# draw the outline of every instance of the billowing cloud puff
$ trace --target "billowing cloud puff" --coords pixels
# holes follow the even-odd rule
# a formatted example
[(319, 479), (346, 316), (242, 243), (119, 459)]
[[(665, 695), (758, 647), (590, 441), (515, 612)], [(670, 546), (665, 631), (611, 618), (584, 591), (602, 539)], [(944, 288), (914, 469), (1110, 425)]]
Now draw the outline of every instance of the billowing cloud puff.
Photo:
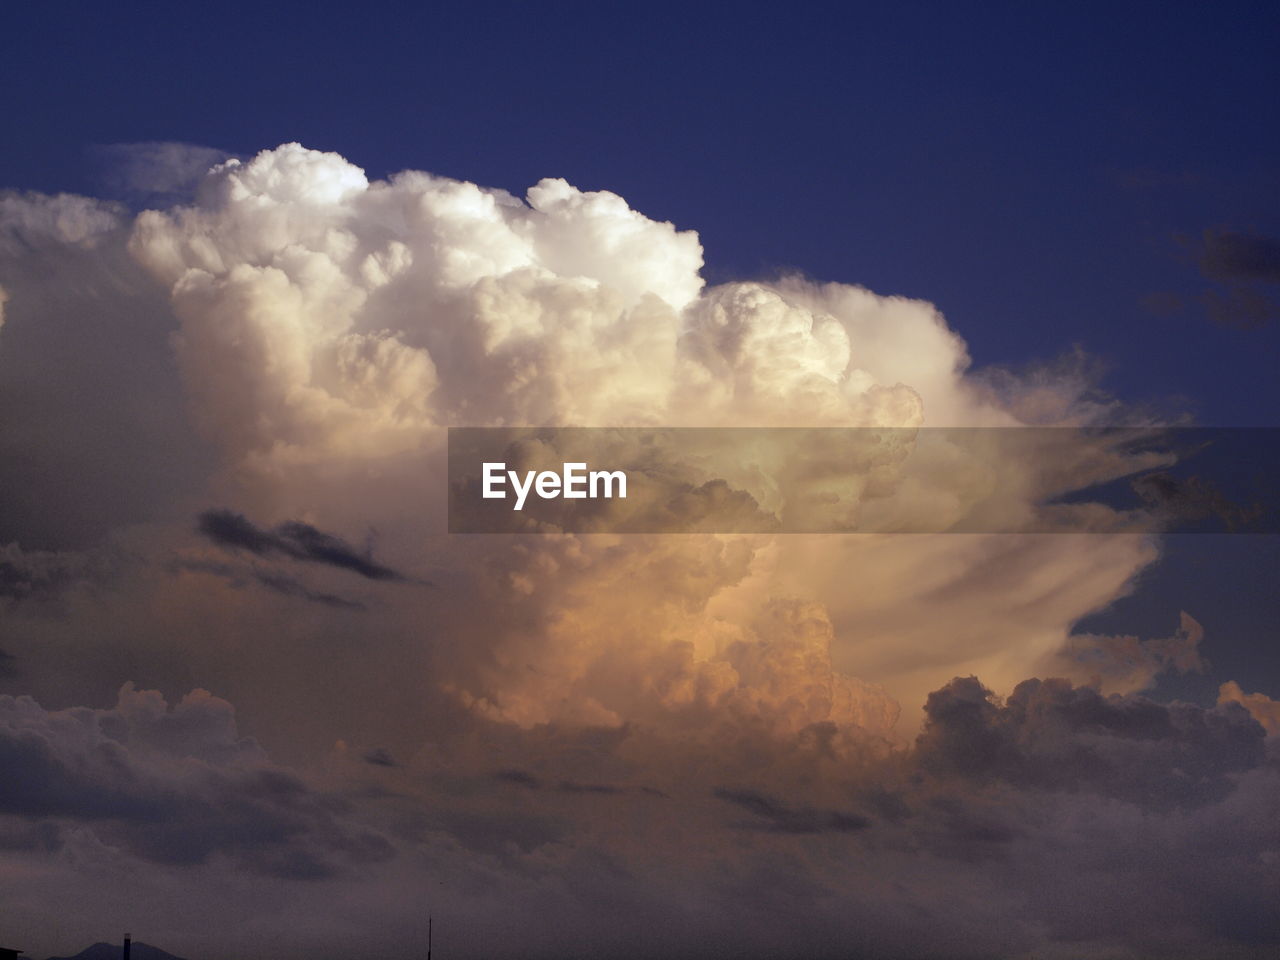
[[(170, 292), (180, 321), (177, 352), (201, 415), (238, 454), (271, 449), (301, 457), (398, 452), (430, 426), (454, 424), (865, 424), (907, 426), (927, 422), (1011, 422), (965, 390), (959, 379), (968, 361), (962, 344), (930, 306), (835, 284), (818, 287), (795, 278), (776, 284), (732, 283), (700, 297), (702, 253), (695, 234), (648, 220), (612, 193), (582, 193), (561, 180), (545, 180), (528, 191), (527, 204), (503, 192), (411, 172), (371, 185), (360, 170), (336, 155), (308, 151), (295, 144), (215, 167), (201, 189), (198, 205), (139, 215), (129, 247)], [(239, 403), (225, 396), (231, 377)]]
[[(701, 251), (695, 236), (645, 219), (612, 193), (583, 194), (561, 181), (544, 181), (529, 192), (529, 207), (504, 193), (417, 173), (370, 185), (360, 170), (338, 157), (289, 145), (243, 164), (232, 160), (212, 171), (196, 207), (140, 215), (130, 245), (136, 256), (170, 289), (181, 324), (177, 351), (190, 385), (216, 434), (237, 451), (286, 450), (297, 456), (383, 454), (420, 442), (425, 428), (453, 423), (594, 422), (618, 416), (658, 419), (679, 326), (676, 312), (698, 295)], [(229, 406), (222, 395), (229, 371), (237, 369), (243, 404)]]

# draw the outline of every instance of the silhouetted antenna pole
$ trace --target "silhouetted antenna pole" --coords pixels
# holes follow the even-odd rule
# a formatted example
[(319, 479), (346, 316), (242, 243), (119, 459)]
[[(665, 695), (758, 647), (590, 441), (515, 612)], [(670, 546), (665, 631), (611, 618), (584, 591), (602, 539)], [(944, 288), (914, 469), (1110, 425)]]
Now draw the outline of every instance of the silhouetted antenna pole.
[(429, 914), (428, 925), (428, 941), (427, 960), (431, 960), (432, 940), (432, 918)]

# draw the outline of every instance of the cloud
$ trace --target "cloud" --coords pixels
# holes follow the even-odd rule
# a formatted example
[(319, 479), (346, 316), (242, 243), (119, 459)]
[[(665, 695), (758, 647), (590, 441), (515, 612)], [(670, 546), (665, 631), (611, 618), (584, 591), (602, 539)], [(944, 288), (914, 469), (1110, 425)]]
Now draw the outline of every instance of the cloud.
[[(1280, 305), (1274, 285), (1280, 282), (1280, 240), (1265, 235), (1222, 228), (1204, 230), (1199, 242), (1179, 237), (1180, 245), (1188, 249), (1201, 275), (1216, 285), (1202, 291), (1198, 299), (1210, 320), (1218, 325), (1247, 330), (1266, 326), (1280, 316)], [(1179, 303), (1173, 306), (1171, 313), (1182, 309)]]
[(1280, 240), (1262, 235), (1220, 229), (1205, 231), (1198, 265), (1207, 277), (1218, 280), (1255, 280), (1280, 283)]
[(124, 249), (131, 224), (128, 212), (118, 204), (78, 196), (4, 193), (0, 195), (0, 286), (5, 291), (4, 324), (0, 331), (0, 385), (7, 407), (26, 412), (0, 424), (0, 544), (16, 540), (27, 550), (81, 549), (97, 544), (114, 528), (159, 517), (209, 472), (207, 450), (192, 435), (167, 339), (173, 322), (162, 292)]
[(179, 558), (168, 564), (172, 572), (189, 572), (209, 574), (221, 578), (235, 588), (240, 589), (250, 584), (256, 584), (282, 596), (298, 598), (333, 608), (355, 610), (365, 610), (367, 606), (363, 602), (328, 592), (315, 590), (296, 579), (278, 570), (262, 567), (256, 564), (235, 565), (202, 559)]
[(361, 602), (345, 598), (332, 593), (313, 591), (292, 578), (285, 575), (269, 571), (257, 570), (254, 574), (255, 579), (264, 586), (286, 596), (294, 596), (330, 607), (360, 610), (365, 608)]
[[(193, 195), (177, 204), (131, 216), (114, 206), (104, 243), (80, 249), (75, 230), (50, 248), (111, 328), (155, 309), (157, 323), (131, 331), (117, 356), (55, 330), (43, 311), (53, 293), (27, 288), (0, 347), (2, 374), (19, 377), (19, 363), (74, 348), (98, 382), (127, 384), (163, 429), (124, 431), (125, 417), (105, 459), (119, 483), (51, 490), (38, 479), (97, 442), (76, 433), (71, 412), (81, 404), (57, 398), (52, 371), (39, 378), (39, 397), (68, 404), (66, 425), (12, 445), (35, 455), (14, 486), (65, 505), (59, 511), (14, 510), (13, 524), (25, 543), (55, 523), (81, 539), (196, 502), (226, 504), (206, 517), (213, 543), (363, 577), (449, 582), (439, 597), (389, 602), (377, 628), (390, 656), (418, 662), (432, 676), (431, 694), (518, 723), (672, 721), (699, 712), (734, 719), (754, 715), (779, 730), (829, 723), (886, 737), (906, 702), (906, 730), (925, 694), (957, 672), (977, 671), (1003, 689), (1063, 643), (1073, 621), (1118, 596), (1157, 553), (1149, 540), (633, 538), (622, 544), (588, 537), (507, 548), (505, 542), (445, 543), (443, 429), (451, 424), (988, 426), (1114, 422), (1124, 410), (1096, 390), (1096, 373), (1082, 359), (1026, 373), (973, 375), (964, 342), (931, 304), (793, 276), (706, 288), (697, 234), (646, 218), (614, 194), (577, 190), (563, 181), (541, 181), (525, 197), (413, 171), (378, 182), (338, 155), (289, 145), (214, 166)], [(1044, 493), (1088, 478), (1053, 465), (1043, 449), (1009, 452), (994, 475), (983, 452), (942, 447), (918, 459), (918, 469), (898, 472), (898, 454), (872, 464), (852, 506), (895, 522), (923, 517), (940, 529), (992, 503), (1015, 519)], [(284, 625), (267, 597), (344, 598), (343, 590), (245, 573), (267, 588), (195, 626), (205, 636), (196, 657), (235, 663), (231, 635), (255, 628), (302, 656), (300, 629)], [(182, 612), (204, 604), (180, 576), (171, 583), (134, 582), (136, 608), (121, 595), (108, 622), (131, 622), (144, 605), (171, 611), (173, 634), (191, 634)], [(767, 614), (789, 604), (811, 604), (808, 620), (827, 623), (801, 641), (788, 618)], [(11, 332), (51, 327), (27, 356), (5, 353)], [(378, 559), (330, 531), (380, 530)], [(36, 198), (27, 219), (56, 222), (63, 200)], [(247, 695), (251, 710), (280, 709), (260, 690)], [(440, 634), (425, 653), (418, 624), (429, 621)], [(344, 642), (340, 622), (316, 628), (339, 648)], [(26, 658), (42, 626), (13, 648)], [(248, 667), (216, 668), (231, 684)], [(411, 702), (412, 670), (397, 678)], [(146, 355), (148, 374), (123, 359)], [(227, 632), (216, 626), (225, 616), (241, 621)]]
[[(241, 515), (225, 510), (209, 510), (201, 514), (198, 521), (198, 531), (213, 542), (225, 547), (246, 550), (258, 556), (279, 555), (305, 562), (322, 564), (349, 571), (370, 580), (401, 581), (405, 579), (401, 574), (372, 560), (370, 556), (359, 553), (341, 539), (301, 522), (291, 522), (280, 525), (273, 531), (260, 530)], [(284, 592), (288, 592), (284, 579), (274, 578), (263, 582)]]
[(843, 833), (866, 829), (872, 823), (866, 818), (856, 814), (837, 811), (802, 808), (791, 808), (755, 791), (717, 788), (714, 796), (740, 807), (755, 816), (758, 820), (745, 823), (744, 827), (791, 834)]
[(1205, 629), (1186, 612), (1182, 612), (1178, 629), (1172, 637), (1145, 641), (1135, 636), (1107, 636), (1091, 634), (1073, 634), (1062, 648), (1046, 660), (1042, 670), (1049, 675), (1065, 677), (1077, 683), (1092, 686), (1105, 695), (1137, 693), (1151, 689), (1159, 676), (1168, 672), (1187, 673), (1204, 671), (1207, 665), (1199, 652)]
[[(414, 942), (424, 903), (468, 935), (475, 954), (719, 953), (889, 956), (1050, 954), (1265, 955), (1278, 936), (1270, 910), (1279, 795), (1265, 737), (1244, 707), (1155, 703), (1138, 695), (1160, 671), (1200, 665), (1195, 624), (1166, 640), (1072, 638), (1075, 623), (1126, 594), (1160, 548), (1147, 536), (447, 536), (444, 431), (451, 426), (1079, 426), (1150, 421), (1098, 390), (1098, 370), (1082, 355), (1028, 371), (974, 371), (964, 342), (932, 304), (799, 277), (706, 286), (698, 234), (648, 218), (614, 194), (544, 179), (523, 196), (411, 170), (377, 181), (345, 158), (292, 144), (215, 164), (183, 197), (139, 214), (90, 198), (7, 196), (0, 205), (0, 282), (9, 296), (0, 341), (0, 388), (38, 416), (0, 424), (0, 525), (8, 605), (3, 642), (30, 697), (0, 699), (7, 763), (24, 774), (0, 786), (0, 886), (23, 934), (48, 922), (48, 903), (78, 902), (83, 924), (130, 915), (173, 931), (178, 953), (373, 954)], [(874, 455), (855, 505), (882, 518), (956, 522), (985, 507), (1017, 520), (1048, 495), (1157, 466), (1117, 449), (1084, 463), (1043, 445), (977, 451), (939, 443), (905, 468), (897, 450)], [(107, 711), (64, 704), (103, 704), (128, 678), (165, 691), (211, 688), (174, 706), (129, 686)], [(64, 555), (121, 557), (109, 577), (79, 576)], [(412, 581), (439, 587), (346, 597), (352, 588)], [(144, 167), (142, 188), (180, 182)], [(355, 544), (377, 529), (378, 555)]]
[(363, 758), (365, 762), (375, 766), (395, 768), (400, 765), (391, 754), (390, 752), (382, 748), (375, 748), (364, 753)]
[(559, 783), (558, 789), (563, 792), (573, 794), (615, 795), (620, 792), (620, 788), (609, 784), (587, 783), (581, 783), (570, 780), (564, 780)]
[(105, 187), (111, 194), (150, 204), (170, 204), (191, 198), (209, 171), (234, 156), (227, 151), (199, 145), (168, 141), (105, 144), (91, 148), (90, 154), (100, 167)]
[(1244, 330), (1255, 329), (1268, 325), (1280, 316), (1280, 302), (1265, 292), (1240, 285), (1230, 285), (1223, 291), (1209, 290), (1202, 293), (1201, 300), (1210, 321), (1222, 326)]
[(1231, 533), (1256, 522), (1263, 516), (1264, 508), (1260, 505), (1246, 506), (1232, 501), (1210, 480), (1194, 476), (1182, 479), (1165, 472), (1157, 472), (1139, 476), (1132, 481), (1131, 485), (1159, 521), (1168, 525), (1215, 518)]
[(32, 192), (22, 193), (6, 191), (0, 193), (0, 252), (8, 256), (16, 256), (37, 251), (66, 247), (76, 250), (92, 250), (103, 242), (125, 222), (126, 211), (117, 204), (86, 197), (64, 194), (50, 196)]
[(171, 709), (156, 691), (139, 691), (126, 684), (111, 710), (48, 711), (28, 697), (0, 697), (0, 752), (7, 775), (0, 796), (0, 814), (43, 817), (57, 823), (84, 823), (107, 842), (119, 842), (139, 858), (174, 865), (198, 865), (225, 854), (249, 870), (293, 880), (329, 876), (346, 864), (381, 860), (391, 855), (390, 845), (374, 832), (348, 824), (332, 806), (294, 774), (270, 764), (256, 742), (237, 736), (231, 705), (197, 689)]
[(534, 775), (526, 771), (515, 769), (501, 770), (494, 774), (495, 779), (504, 782), (533, 789), (541, 788), (541, 780)]
[(961, 678), (929, 696), (926, 725), (916, 745), (924, 768), (973, 780), (1003, 780), (1020, 786), (1095, 792), (1155, 809), (1220, 802), (1235, 789), (1235, 776), (1264, 762), (1263, 730), (1248, 712), (1231, 702), (1209, 710), (1188, 704), (1161, 704), (1136, 696), (1105, 696), (1091, 687), (1073, 687), (1067, 680), (1026, 680), (1001, 704), (974, 678)]
[(15, 542), (0, 547), (0, 599), (19, 600), (52, 596), (80, 576), (88, 575), (89, 565), (85, 557), (76, 554), (45, 551), (24, 551)]
[[(476, 781), (444, 741), (385, 781), (397, 791), (425, 790), (435, 823), (470, 847), (505, 861), (505, 876), (554, 878), (562, 917), (597, 903), (599, 878), (587, 863), (601, 860), (628, 882), (609, 912), (613, 923), (644, 925), (635, 915), (656, 893), (662, 913), (695, 898), (700, 906), (682, 942), (764, 910), (806, 954), (822, 955), (830, 942), (879, 956), (931, 955), (948, 950), (962, 928), (965, 956), (1079, 952), (1265, 956), (1279, 933), (1260, 888), (1274, 875), (1266, 854), (1280, 837), (1275, 824), (1277, 777), (1259, 726), (1237, 705), (1160, 704), (1136, 695), (1110, 696), (1060, 680), (1029, 680), (1006, 699), (998, 698), (974, 678), (959, 678), (930, 697), (928, 726), (910, 750), (836, 759), (803, 735), (771, 752), (767, 735), (739, 727), (745, 786), (717, 784), (735, 747), (724, 742), (701, 754), (688, 738), (638, 725), (605, 741), (537, 728), (485, 737), (488, 756), (471, 758), (481, 766), (510, 752), (536, 768), (479, 769)], [(662, 804), (637, 790), (616, 789), (585, 805), (581, 790), (555, 789), (572, 769), (604, 772), (617, 762), (661, 776)], [(495, 779), (513, 789), (494, 793), (476, 788)], [(765, 955), (765, 947), (742, 943), (747, 955)], [(572, 841), (578, 855), (558, 855)]]
[(1280, 702), (1260, 693), (1246, 694), (1237, 682), (1230, 681), (1221, 685), (1219, 689), (1218, 701), (1220, 705), (1228, 703), (1238, 703), (1245, 707), (1250, 713), (1266, 730), (1269, 735), (1280, 734)]

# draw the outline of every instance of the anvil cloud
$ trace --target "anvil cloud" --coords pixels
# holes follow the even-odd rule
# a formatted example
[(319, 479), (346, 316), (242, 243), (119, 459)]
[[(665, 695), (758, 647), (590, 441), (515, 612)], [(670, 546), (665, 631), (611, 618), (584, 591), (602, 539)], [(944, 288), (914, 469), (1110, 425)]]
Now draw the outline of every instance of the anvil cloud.
[[(418, 935), (423, 909), (450, 920), (457, 955), (770, 954), (899, 956), (1268, 953), (1280, 937), (1269, 905), (1279, 877), (1274, 703), (1228, 682), (1216, 707), (1161, 704), (1143, 697), (1161, 671), (1201, 669), (1199, 624), (1186, 615), (1170, 640), (1074, 635), (1073, 624), (1124, 594), (1160, 551), (1154, 538), (1132, 535), (848, 537), (692, 536), (450, 537), (443, 531), (446, 426), (995, 426), (1135, 423), (1072, 362), (1026, 373), (973, 371), (962, 339), (930, 304), (796, 276), (707, 287), (698, 235), (645, 217), (616, 195), (547, 178), (524, 196), (412, 171), (374, 182), (344, 157), (289, 145), (213, 165), (187, 196), (139, 213), (94, 198), (13, 194), (0, 198), (0, 386), (18, 416), (0, 422), (0, 610), (0, 755), (13, 773), (0, 788), (0, 882), (17, 935), (64, 952), (96, 939), (125, 909), (150, 940), (186, 956), (305, 955), (328, 943), (356, 956), (384, 954)], [(997, 464), (946, 457), (867, 495), (885, 509), (952, 517), (997, 489), (1010, 512), (1099, 477), (1029, 455)], [(169, 148), (127, 168), (167, 197), (210, 152)], [(1141, 465), (1120, 461), (1093, 468), (1118, 477)], [(68, 917), (49, 903), (93, 902)]]

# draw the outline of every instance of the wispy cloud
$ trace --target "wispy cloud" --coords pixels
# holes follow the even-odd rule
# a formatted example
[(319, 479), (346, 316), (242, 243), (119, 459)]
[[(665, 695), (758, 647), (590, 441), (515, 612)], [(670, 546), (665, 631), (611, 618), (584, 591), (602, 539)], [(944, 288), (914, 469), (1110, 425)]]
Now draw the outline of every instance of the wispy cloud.
[(215, 510), (203, 512), (199, 518), (197, 528), (210, 541), (227, 548), (244, 550), (259, 556), (281, 556), (304, 562), (320, 564), (351, 572), (367, 579), (385, 581), (407, 581), (402, 574), (373, 560), (370, 551), (360, 552), (340, 538), (302, 522), (287, 522), (271, 530), (256, 527), (242, 515), (226, 510)]

